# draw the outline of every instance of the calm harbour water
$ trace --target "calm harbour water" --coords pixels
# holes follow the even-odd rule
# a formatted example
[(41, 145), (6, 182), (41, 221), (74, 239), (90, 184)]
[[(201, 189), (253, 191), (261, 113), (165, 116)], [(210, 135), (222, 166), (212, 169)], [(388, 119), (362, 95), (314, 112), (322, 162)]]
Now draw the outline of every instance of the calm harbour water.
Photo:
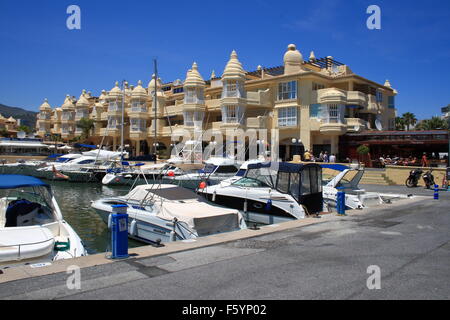
[[(78, 234), (83, 241), (89, 253), (97, 253), (110, 251), (110, 242), (111, 237), (107, 226), (91, 206), (91, 201), (99, 199), (103, 197), (112, 196), (125, 195), (130, 189), (126, 187), (108, 187), (100, 184), (76, 183), (43, 180), (47, 183), (51, 184), (56, 199), (61, 209), (64, 218)], [(143, 246), (144, 243), (139, 242), (129, 239), (129, 247)]]

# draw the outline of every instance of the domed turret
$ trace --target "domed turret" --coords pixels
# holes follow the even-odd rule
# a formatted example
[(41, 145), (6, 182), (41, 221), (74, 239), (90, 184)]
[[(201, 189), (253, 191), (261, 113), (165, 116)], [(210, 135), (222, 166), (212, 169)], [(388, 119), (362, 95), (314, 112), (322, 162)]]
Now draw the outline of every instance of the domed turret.
[(205, 82), (198, 70), (198, 66), (197, 66), (196, 62), (194, 62), (191, 69), (188, 71), (185, 82), (184, 83), (184, 87), (203, 87), (205, 86)]
[(63, 109), (74, 109), (75, 107), (71, 98), (70, 95), (66, 95), (65, 101), (64, 102), (62, 106), (60, 107)]
[(43, 103), (39, 108), (40, 111), (48, 111), (50, 110), (51, 112), (51, 107), (48, 102), (48, 100), (49, 99), (45, 98)]
[(89, 106), (89, 102), (86, 97), (86, 90), (83, 90), (82, 93), (79, 98), (77, 102), (76, 101), (76, 106), (79, 107), (87, 107)]
[(222, 80), (227, 79), (244, 79), (245, 77), (245, 72), (238, 58), (236, 51), (233, 50), (230, 56), (230, 58), (225, 68), (224, 72), (222, 76)]
[(302, 65), (304, 61), (303, 58), (302, 54), (297, 50), (295, 45), (293, 44), (289, 44), (287, 50), (287, 51), (284, 56), (284, 74), (292, 74), (300, 72), (303, 68)]
[(131, 94), (132, 97), (140, 97), (147, 96), (147, 92), (142, 86), (142, 82), (143, 81), (139, 80), (137, 85), (133, 90)]
[(122, 92), (120, 88), (119, 87), (119, 83), (117, 80), (115, 83), (115, 87), (110, 90), (109, 95), (112, 96), (121, 96), (122, 94)]

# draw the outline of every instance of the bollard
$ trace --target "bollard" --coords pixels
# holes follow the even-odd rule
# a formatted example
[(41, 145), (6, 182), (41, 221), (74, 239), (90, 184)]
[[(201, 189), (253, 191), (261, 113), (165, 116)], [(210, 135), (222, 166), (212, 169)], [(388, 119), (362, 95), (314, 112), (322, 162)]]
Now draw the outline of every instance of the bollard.
[(437, 200), (439, 199), (439, 187), (436, 183), (434, 186), (434, 199)]
[(127, 205), (121, 204), (116, 205), (112, 205), (111, 224), (111, 237), (112, 245), (111, 243), (112, 252), (111, 259), (121, 259), (129, 257), (128, 252), (128, 222)]
[(338, 189), (337, 196), (337, 211), (338, 215), (346, 215), (345, 212), (345, 195), (344, 188), (340, 187), (336, 189)]

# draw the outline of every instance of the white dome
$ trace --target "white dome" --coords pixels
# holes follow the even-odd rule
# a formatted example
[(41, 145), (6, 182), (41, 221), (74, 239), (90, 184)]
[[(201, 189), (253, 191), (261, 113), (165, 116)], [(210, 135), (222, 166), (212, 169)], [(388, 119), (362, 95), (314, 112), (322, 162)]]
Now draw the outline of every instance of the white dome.
[(297, 64), (299, 65), (303, 63), (303, 57), (301, 53), (296, 49), (296, 45), (294, 44), (289, 44), (287, 49), (288, 49), (284, 56), (284, 64)]

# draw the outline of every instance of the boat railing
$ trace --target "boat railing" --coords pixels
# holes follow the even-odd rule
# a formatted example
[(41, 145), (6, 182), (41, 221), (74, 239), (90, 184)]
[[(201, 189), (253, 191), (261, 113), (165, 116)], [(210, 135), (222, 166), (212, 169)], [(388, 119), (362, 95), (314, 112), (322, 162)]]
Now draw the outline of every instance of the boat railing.
[(27, 246), (35, 245), (44, 243), (48, 242), (52, 242), (56, 241), (52, 238), (41, 241), (31, 243), (19, 244), (1, 245), (0, 244), (0, 248), (18, 247), (18, 255), (16, 259), (17, 260), (21, 260), (21, 252), (22, 247)]

